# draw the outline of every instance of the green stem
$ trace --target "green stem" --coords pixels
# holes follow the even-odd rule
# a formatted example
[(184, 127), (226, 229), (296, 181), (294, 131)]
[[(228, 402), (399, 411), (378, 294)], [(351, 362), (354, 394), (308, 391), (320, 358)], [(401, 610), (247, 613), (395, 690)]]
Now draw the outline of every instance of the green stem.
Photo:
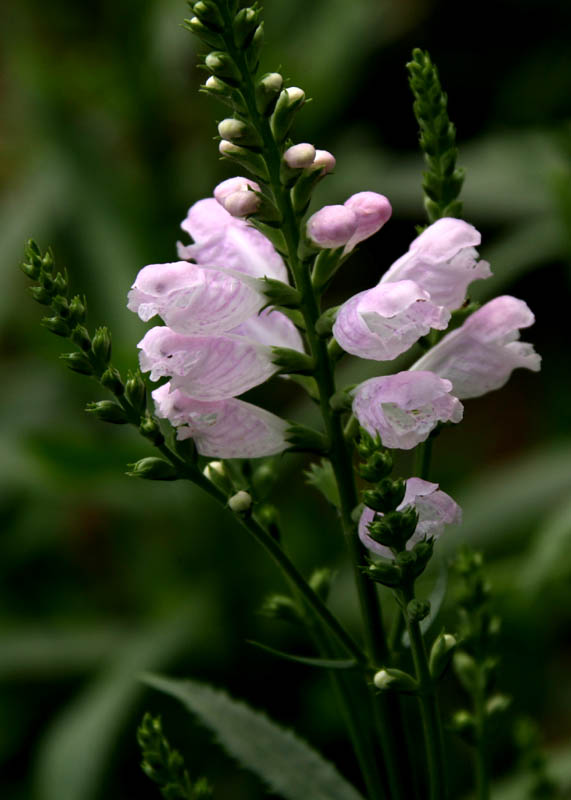
[(430, 435), (426, 440), (417, 447), (415, 455), (415, 474), (420, 478), (424, 480), (428, 480), (432, 451), (433, 438)]
[(430, 800), (447, 800), (448, 794), (446, 783), (444, 749), (443, 735), (437, 699), (433, 682), (430, 674), (426, 649), (419, 622), (410, 618), (407, 608), (409, 603), (414, 599), (414, 590), (412, 586), (398, 592), (409, 637), (418, 686), (418, 697), (420, 705), (429, 775)]
[(476, 771), (477, 800), (489, 800), (490, 796), (490, 790), (486, 733), (485, 693), (483, 687), (479, 687), (474, 696), (474, 706), (476, 729), (475, 763)]

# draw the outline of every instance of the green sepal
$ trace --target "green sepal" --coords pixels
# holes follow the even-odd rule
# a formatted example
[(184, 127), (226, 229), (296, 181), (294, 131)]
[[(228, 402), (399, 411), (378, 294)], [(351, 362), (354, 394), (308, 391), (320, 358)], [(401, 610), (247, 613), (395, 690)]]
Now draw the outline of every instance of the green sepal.
[(99, 420), (115, 424), (125, 424), (129, 421), (126, 413), (122, 407), (113, 401), (100, 401), (89, 403), (86, 408), (86, 412), (93, 414)]
[(193, 18), (183, 20), (183, 27), (190, 32), (195, 35), (205, 44), (218, 50), (224, 46), (224, 42), (223, 37), (205, 25), (198, 17), (194, 16)]
[(265, 116), (271, 115), (274, 110), (277, 101), (283, 87), (283, 77), (278, 73), (267, 73), (257, 80), (255, 88), (256, 106), (259, 113)]
[(287, 428), (285, 436), (286, 440), (291, 446), (287, 448), (291, 452), (298, 451), (315, 453), (319, 455), (327, 455), (329, 449), (329, 445), (326, 435), (307, 426), (296, 423)]
[(273, 655), (288, 661), (296, 662), (304, 665), (328, 669), (351, 669), (358, 666), (357, 662), (353, 659), (326, 659), (318, 657), (309, 657), (292, 654), (279, 650), (254, 640), (246, 640), (250, 644)]
[(332, 328), (339, 310), (340, 306), (336, 306), (328, 309), (320, 315), (315, 324), (314, 329), (316, 334), (322, 338), (326, 338), (330, 336), (332, 332)]
[(94, 374), (94, 369), (90, 361), (84, 353), (80, 352), (73, 352), (71, 353), (65, 353), (60, 355), (59, 358), (64, 361), (69, 369), (80, 374), (91, 376)]
[(106, 388), (113, 392), (116, 396), (120, 396), (124, 394), (124, 385), (119, 372), (115, 367), (108, 367), (101, 376), (100, 383)]
[(263, 277), (258, 282), (259, 287), (269, 304), (286, 308), (290, 308), (299, 309), (302, 298), (300, 293), (297, 289), (286, 283), (273, 278)]
[(73, 342), (82, 350), (86, 352), (91, 352), (91, 338), (86, 328), (81, 325), (77, 325), (73, 330), (70, 337)]
[(247, 7), (241, 9), (235, 16), (232, 24), (234, 36), (234, 40), (239, 49), (245, 49), (249, 47), (251, 43), (257, 28), (261, 10), (253, 7)]
[(336, 392), (329, 398), (329, 405), (332, 410), (340, 413), (352, 410), (352, 398), (350, 392), (344, 389)]
[(383, 668), (374, 675), (373, 682), (376, 687), (382, 691), (395, 691), (405, 694), (416, 694), (419, 688), (418, 683), (411, 675), (399, 669), (393, 668)]
[(316, 186), (326, 176), (327, 172), (325, 167), (312, 168), (310, 167), (303, 170), (295, 184), (291, 190), (290, 195), (294, 210), (299, 217), (303, 216), (307, 210), (310, 202), (312, 193)]
[(321, 291), (325, 289), (332, 278), (343, 263), (343, 247), (321, 250), (315, 260), (312, 276), (312, 285), (316, 291)]
[(373, 540), (385, 546), (398, 551), (404, 550), (405, 544), (415, 531), (418, 524), (418, 513), (414, 507), (409, 506), (401, 511), (391, 511), (380, 517), (375, 516), (374, 520), (367, 525), (369, 534)]
[(139, 425), (139, 432), (156, 446), (160, 446), (164, 443), (165, 439), (157, 419), (147, 414), (141, 421)]
[(313, 357), (292, 348), (278, 347), (271, 347), (272, 357), (272, 363), (277, 367), (279, 372), (285, 374), (292, 374), (313, 375), (316, 368), (316, 363)]
[(319, 403), (320, 399), (319, 390), (317, 383), (314, 377), (305, 375), (295, 374), (290, 374), (288, 377), (289, 380), (294, 382), (301, 386), (308, 395), (314, 402)]
[(277, 143), (281, 143), (285, 140), (294, 121), (296, 114), (305, 102), (305, 94), (302, 90), (292, 91), (292, 89), (284, 89), (281, 92), (276, 103), (270, 122), (272, 133)]
[(435, 680), (440, 678), (450, 663), (454, 652), (457, 646), (457, 642), (455, 637), (442, 631), (434, 642), (430, 651), (429, 662), (429, 668), (431, 676)]
[(385, 513), (396, 510), (404, 498), (406, 490), (406, 480), (399, 478), (392, 480), (389, 478), (383, 478), (374, 489), (364, 490), (362, 494), (363, 501), (367, 506), (375, 511)]
[(392, 472), (393, 466), (393, 459), (389, 451), (384, 449), (372, 452), (368, 457), (366, 461), (359, 463), (358, 468), (359, 475), (365, 480), (371, 483), (376, 483), (386, 477)]
[(206, 25), (216, 31), (223, 31), (225, 26), (223, 18), (216, 4), (207, 0), (197, 0), (199, 1), (192, 4), (192, 9), (195, 15)]
[(51, 293), (43, 286), (32, 286), (27, 288), (28, 293), (30, 294), (35, 301), (42, 305), (51, 305), (52, 297)]
[(264, 24), (262, 21), (257, 27), (246, 51), (246, 61), (249, 71), (253, 74), (258, 70), (260, 55), (264, 42), (265, 35), (264, 32)]
[(126, 474), (131, 477), (135, 477), (148, 480), (171, 481), (178, 479), (177, 472), (173, 465), (163, 459), (155, 457), (148, 457), (140, 460), (129, 466), (129, 470)]
[(364, 574), (372, 580), (385, 586), (392, 588), (397, 588), (401, 586), (402, 582), (402, 572), (400, 568), (394, 561), (387, 559), (383, 559), (370, 563), (367, 567), (363, 569)]
[(247, 169), (256, 177), (265, 182), (269, 181), (269, 173), (264, 159), (260, 154), (248, 149), (223, 139), (224, 149), (220, 151), (222, 156), (236, 162)]
[(287, 255), (288, 250), (286, 241), (281, 228), (276, 225), (268, 224), (262, 221), (256, 216), (249, 218), (249, 223), (263, 234), (273, 245), (276, 250), (282, 255)]
[(205, 59), (205, 66), (211, 73), (219, 77), (233, 85), (239, 86), (241, 82), (242, 78), (239, 68), (228, 54), (221, 50), (217, 50), (209, 52)]
[(78, 295), (75, 295), (69, 303), (69, 318), (70, 324), (79, 325), (84, 323), (87, 315), (87, 307), (86, 300)]
[(396, 555), (396, 561), (402, 569), (404, 574), (408, 580), (415, 580), (424, 572), (433, 552), (433, 540), (429, 539), (418, 542), (411, 550), (404, 550)]
[(414, 598), (406, 605), (406, 613), (409, 620), (414, 623), (420, 623), (429, 616), (431, 607), (429, 601)]
[(140, 374), (137, 372), (133, 374), (129, 374), (125, 383), (125, 398), (135, 411), (140, 415), (145, 411), (147, 402), (146, 391), (146, 385)]
[(44, 317), (41, 321), (41, 325), (54, 334), (65, 338), (69, 337), (70, 332), (70, 328), (67, 322), (59, 316), (54, 316), (52, 317)]
[(91, 344), (92, 353), (103, 370), (108, 366), (111, 356), (112, 343), (111, 342), (111, 335), (109, 331), (106, 327), (99, 327), (95, 332)]

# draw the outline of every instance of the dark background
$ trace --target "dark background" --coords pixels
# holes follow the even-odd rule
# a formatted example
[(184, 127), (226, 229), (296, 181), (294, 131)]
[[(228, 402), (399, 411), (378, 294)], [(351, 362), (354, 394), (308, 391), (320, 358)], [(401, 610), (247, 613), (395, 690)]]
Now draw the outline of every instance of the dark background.
[[(134, 432), (98, 423), (81, 410), (102, 391), (56, 361), (62, 343), (38, 326), (41, 309), (25, 296), (26, 279), (17, 269), (27, 237), (52, 245), (75, 290), (88, 295), (91, 325), (109, 323), (114, 335), (114, 359), (121, 369), (133, 367), (144, 326), (124, 308), (127, 290), (143, 264), (174, 260), (180, 222), (188, 207), (236, 171), (218, 159), (215, 122), (224, 116), (223, 107), (197, 92), (203, 73), (196, 69), (197, 42), (179, 26), (187, 11), (179, 0), (20, 2), (2, 10), (2, 136), (0, 228), (0, 353), (2, 373), (0, 428), (0, 750), (2, 796), (8, 800), (92, 800), (158, 796), (137, 766), (135, 729), (145, 708), (162, 713), (170, 737), (183, 751), (192, 774), (212, 777), (219, 800), (264, 797), (258, 781), (232, 764), (173, 702), (142, 688), (136, 674), (145, 668), (209, 680), (298, 730), (353, 777), (354, 769), (325, 677), (302, 666), (282, 663), (244, 643), (253, 638), (299, 652), (307, 646), (300, 633), (257, 614), (267, 592), (285, 589), (276, 570), (225, 514), (189, 486), (139, 483), (123, 475), (127, 464), (150, 452)], [(467, 176), (463, 193), (465, 217), (483, 232), (482, 255), (491, 262), (495, 277), (472, 287), (480, 301), (505, 292), (525, 299), (536, 313), (536, 325), (522, 335), (544, 356), (541, 374), (518, 371), (502, 391), (466, 403), (465, 421), (437, 440), (432, 476), (464, 506), (465, 525), (438, 545), (444, 561), (464, 540), (484, 550), (503, 624), (501, 689), (514, 697), (514, 709), (538, 720), (549, 748), (563, 748), (570, 735), (571, 512), (569, 258), (571, 247), (570, 4), (536, 0), (473, 3), (380, 0), (267, 0), (264, 69), (277, 69), (314, 99), (299, 115), (294, 138), (334, 152), (338, 170), (320, 187), (314, 208), (368, 188), (388, 195), (395, 211), (390, 224), (362, 247), (333, 286), (331, 305), (368, 286), (408, 247), (416, 224), (424, 223), (420, 185), (422, 165), (404, 66), (414, 45), (428, 49), (439, 67)], [(273, 498), (282, 508), (288, 550), (305, 573), (323, 563), (339, 569), (331, 603), (349, 625), (356, 625), (355, 603), (334, 516), (319, 495), (297, 481), (304, 461), (291, 455), (278, 462), (283, 473)], [(288, 418), (310, 419), (311, 411), (292, 387), (276, 379), (251, 398)], [(469, 751), (451, 740), (455, 797), (468, 790)], [(516, 760), (507, 732), (499, 730), (496, 769), (499, 776)], [(362, 379), (370, 367), (347, 358), (340, 371), (340, 385)], [(459, 706), (461, 694), (450, 676), (443, 692), (446, 710)], [(450, 601), (443, 611), (450, 628), (456, 624)]]

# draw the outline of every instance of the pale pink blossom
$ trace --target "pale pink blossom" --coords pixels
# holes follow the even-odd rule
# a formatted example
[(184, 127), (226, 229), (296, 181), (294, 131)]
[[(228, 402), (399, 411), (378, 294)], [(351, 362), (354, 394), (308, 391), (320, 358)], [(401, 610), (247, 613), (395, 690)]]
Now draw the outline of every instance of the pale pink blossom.
[(393, 283), (383, 284), (357, 294), (344, 303), (339, 310), (333, 328), (333, 336), (344, 350), (359, 357), (383, 361), (393, 359), (410, 348), (420, 337), (428, 334), (431, 328), (446, 329), (451, 314), (444, 308), (433, 303), (428, 293), (411, 280), (404, 280)]
[(307, 222), (307, 235), (314, 244), (323, 249), (340, 247), (346, 245), (358, 228), (358, 219), (356, 214), (350, 209), (342, 205), (327, 205), (312, 215)]
[[(449, 495), (439, 489), (439, 485), (414, 477), (407, 480), (405, 495), (397, 510), (401, 511), (411, 506), (415, 508), (418, 513), (418, 523), (415, 531), (406, 544), (406, 549), (411, 550), (416, 543), (425, 539), (438, 539), (447, 524), (460, 524), (462, 515), (461, 509)], [(387, 547), (375, 541), (370, 535), (368, 527), (375, 519), (375, 511), (366, 507), (361, 515), (358, 528), (359, 536), (364, 546), (377, 554), (390, 559), (394, 558), (392, 551)], [(383, 517), (382, 513), (377, 513), (377, 517)]]
[(357, 217), (357, 228), (346, 244), (344, 252), (348, 253), (360, 242), (368, 238), (380, 230), (390, 217), (392, 213), (392, 208), (388, 199), (383, 195), (370, 191), (363, 191), (353, 195), (345, 201), (344, 206), (354, 212)]
[(258, 210), (261, 201), (258, 195), (260, 188), (257, 183), (247, 178), (241, 177), (233, 177), (222, 182), (214, 189), (214, 196), (218, 203), (233, 217), (244, 217), (254, 213)]
[[(214, 198), (207, 198), (196, 202), (189, 210), (186, 218), (180, 225), (192, 238), (194, 243), (187, 246), (178, 243), (178, 254), (181, 259), (191, 259), (201, 265), (213, 265), (242, 272), (253, 277), (268, 277), (288, 282), (288, 273), (283, 260), (268, 239), (244, 220), (233, 216)], [(247, 192), (255, 196), (254, 192)]]
[(239, 395), (265, 381), (277, 371), (272, 361), (271, 348), (242, 336), (229, 334), (214, 336), (182, 336), (163, 326), (150, 329), (139, 343), (140, 353), (139, 357), (141, 370), (150, 373), (151, 380), (156, 381), (163, 377), (171, 377), (171, 388), (183, 390), (186, 395), (203, 401), (220, 400)]
[(311, 169), (323, 169), (327, 175), (332, 172), (336, 165), (336, 159), (329, 151), (316, 149), (315, 153), (315, 157), (311, 165)]
[(261, 309), (265, 303), (265, 297), (255, 289), (254, 283), (238, 272), (180, 261), (171, 263), (149, 265), (140, 270), (128, 296), (128, 308), (137, 313), (144, 322), (158, 314), (173, 331), (187, 335), (200, 335), (224, 333), (237, 326)]
[(238, 326), (232, 329), (230, 333), (248, 338), (253, 341), (271, 347), (283, 347), (297, 350), (301, 352), (305, 350), (301, 335), (293, 323), (286, 315), (275, 309), (267, 308), (260, 313), (252, 316)]
[(475, 248), (481, 242), (481, 235), (473, 226), (461, 220), (453, 218), (440, 218), (419, 235), (411, 244), (408, 252), (396, 261), (382, 277), (381, 284), (408, 279), (413, 280), (429, 293), (433, 302), (450, 310), (458, 309), (464, 302), (468, 285), (474, 280), (491, 277), (490, 265), (485, 261), (478, 259), (478, 253)]
[(462, 399), (476, 397), (501, 387), (506, 383), (515, 368), (521, 367), (536, 371), (540, 369), (541, 358), (534, 350), (531, 344), (519, 341), (519, 329), (534, 324), (534, 316), (525, 302), (510, 296), (500, 296), (490, 301), (471, 315), (461, 327), (448, 334), (434, 347), (412, 366), (412, 370), (428, 370), (452, 382), (454, 395)]
[(462, 419), (463, 407), (459, 400), (450, 394), (452, 383), (426, 371), (404, 371), (394, 375), (372, 378), (362, 383), (354, 390), (353, 411), (361, 426), (372, 436), (380, 435), (382, 443), (386, 448), (410, 449), (427, 439), (430, 433), (439, 422), (458, 422)]
[(314, 146), (309, 143), (299, 143), (288, 148), (284, 153), (283, 157), (286, 164), (293, 169), (302, 169), (313, 165), (316, 154), (316, 150)]
[(200, 455), (215, 458), (253, 458), (272, 455), (282, 452), (289, 446), (284, 436), (288, 426), (286, 422), (275, 415), (253, 405), (234, 398), (210, 402), (200, 401), (189, 397), (179, 390), (170, 391), (171, 387), (168, 383), (155, 390), (152, 394), (158, 416), (165, 418), (177, 429), (178, 440), (192, 438)]

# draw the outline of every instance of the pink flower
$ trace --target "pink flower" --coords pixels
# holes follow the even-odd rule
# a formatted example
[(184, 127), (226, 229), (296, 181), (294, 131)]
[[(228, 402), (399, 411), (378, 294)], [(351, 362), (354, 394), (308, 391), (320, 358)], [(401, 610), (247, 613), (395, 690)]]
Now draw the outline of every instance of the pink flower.
[(312, 169), (324, 169), (326, 175), (332, 172), (336, 165), (336, 158), (328, 151), (319, 149), (315, 151), (315, 157), (311, 165)]
[(244, 217), (256, 212), (260, 205), (260, 199), (258, 195), (260, 188), (257, 183), (247, 178), (239, 177), (234, 177), (224, 181), (217, 186), (214, 191), (214, 196), (218, 203), (233, 217)]
[(292, 321), (281, 312), (271, 308), (267, 308), (260, 313), (252, 316), (229, 332), (233, 334), (245, 337), (255, 342), (272, 347), (284, 347), (304, 352), (305, 348), (300, 334)]
[(358, 386), (354, 392), (353, 411), (361, 426), (372, 436), (379, 434), (383, 445), (388, 448), (411, 449), (428, 438), (429, 434), (439, 422), (458, 422), (462, 419), (463, 407), (459, 400), (450, 394), (452, 383), (426, 371), (405, 371), (393, 375), (369, 379)]
[(395, 262), (383, 276), (381, 280), (382, 284), (407, 279), (416, 281), (422, 288), (428, 291), (433, 302), (450, 310), (458, 309), (464, 302), (468, 286), (473, 280), (491, 277), (490, 265), (482, 260), (478, 261), (478, 254), (474, 247), (480, 244), (481, 235), (473, 226), (461, 220), (453, 218), (443, 218), (438, 220), (421, 233), (411, 244), (408, 252)]
[[(415, 532), (406, 544), (406, 549), (410, 550), (418, 542), (426, 538), (437, 539), (447, 524), (459, 524), (461, 520), (461, 509), (449, 495), (439, 489), (437, 484), (431, 483), (415, 477), (407, 479), (405, 496), (396, 510), (401, 511), (410, 506), (414, 507), (418, 513), (418, 522)], [(364, 546), (370, 550), (386, 558), (393, 559), (394, 555), (389, 548), (375, 541), (369, 534), (368, 525), (374, 521), (375, 513), (372, 509), (366, 507), (361, 516), (358, 528), (359, 536)]]
[(380, 230), (390, 217), (392, 213), (392, 208), (388, 199), (383, 195), (370, 191), (363, 191), (353, 195), (345, 201), (344, 206), (354, 212), (357, 217), (357, 228), (345, 246), (345, 253), (349, 252), (360, 242), (368, 238)]
[(238, 325), (260, 310), (265, 303), (264, 297), (237, 272), (179, 261), (173, 263), (148, 265), (139, 272), (128, 296), (128, 308), (137, 313), (144, 322), (159, 314), (167, 325), (175, 332), (188, 335), (200, 335), (224, 333)]
[(537, 372), (540, 368), (540, 357), (533, 349), (531, 344), (519, 341), (519, 329), (534, 324), (534, 315), (524, 301), (508, 296), (500, 296), (490, 301), (471, 315), (460, 328), (446, 335), (440, 342), (413, 365), (412, 370), (428, 370), (452, 382), (454, 394), (462, 399), (476, 397), (501, 387), (506, 383), (515, 367), (523, 367)]
[[(181, 259), (191, 259), (200, 265), (206, 265), (235, 270), (257, 278), (265, 276), (288, 282), (287, 270), (282, 259), (268, 239), (244, 220), (233, 216), (214, 198), (206, 198), (195, 203), (189, 210), (186, 218), (180, 225), (193, 238), (194, 244), (185, 246), (178, 242), (178, 254)], [(254, 192), (247, 192), (255, 196)]]
[(358, 224), (358, 217), (352, 210), (342, 205), (327, 205), (312, 215), (307, 222), (307, 235), (314, 244), (323, 249), (336, 248), (346, 245), (357, 230)]
[(377, 286), (354, 296), (340, 307), (333, 328), (333, 335), (344, 350), (358, 357), (379, 360), (391, 360), (411, 347), (421, 336), (425, 335), (433, 328), (444, 330), (448, 324), (451, 315), (446, 309), (431, 302), (430, 295), (411, 279)]
[(168, 383), (155, 390), (152, 394), (158, 416), (165, 418), (177, 429), (177, 438), (181, 440), (190, 438), (194, 440), (197, 450), (201, 455), (214, 458), (253, 458), (277, 454), (288, 447), (285, 437), (287, 423), (278, 417), (262, 409), (234, 398), (211, 402), (200, 401), (189, 397), (179, 390), (171, 388)]

